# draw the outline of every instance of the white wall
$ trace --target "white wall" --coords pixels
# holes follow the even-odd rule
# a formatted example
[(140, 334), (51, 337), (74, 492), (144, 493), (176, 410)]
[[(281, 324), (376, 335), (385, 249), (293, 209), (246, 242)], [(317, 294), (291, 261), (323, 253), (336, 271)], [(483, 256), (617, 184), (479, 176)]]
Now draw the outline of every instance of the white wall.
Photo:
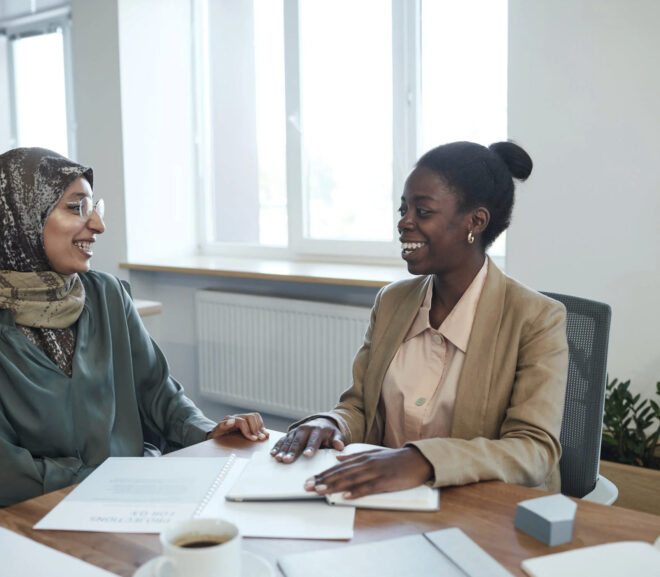
[(128, 257), (137, 261), (156, 255), (178, 256), (194, 253), (196, 244), (195, 210), (196, 202), (196, 173), (193, 153), (194, 125), (192, 79), (191, 3), (179, 0), (119, 0), (119, 39), (122, 123), (126, 206), (126, 224)]
[(120, 83), (118, 17), (117, 0), (72, 0), (72, 40), (77, 147), (78, 155), (77, 162), (93, 167), (95, 196), (106, 200), (106, 230), (95, 246), (93, 264), (95, 268), (121, 276), (118, 263), (127, 257), (127, 240), (125, 210), (124, 169)]
[(208, 17), (209, 23), (209, 84), (211, 139), (212, 186), (223, 209), (222, 214), (216, 213), (213, 218), (214, 240), (222, 242), (236, 242), (259, 243), (259, 196), (255, 86), (254, 18), (252, 2), (237, 2), (233, 0), (215, 0), (209, 3)]
[(528, 149), (536, 164), (530, 180), (521, 187), (508, 239), (507, 270), (513, 276), (535, 288), (577, 295), (609, 303), (613, 309), (609, 364), (609, 378), (632, 379), (633, 388), (653, 397), (660, 373), (660, 171), (658, 167), (660, 124), (660, 77), (658, 73), (660, 4), (657, 0), (510, 0), (509, 117), (509, 136)]
[(193, 117), (191, 86), (190, 21), (190, 3), (177, 0), (73, 0), (73, 54), (78, 161), (93, 167), (95, 176), (95, 195), (106, 200), (106, 230), (96, 245), (93, 267), (127, 278), (128, 272), (119, 269), (118, 264), (128, 258), (148, 258), (156, 247), (160, 254), (191, 254), (195, 246), (194, 206)]

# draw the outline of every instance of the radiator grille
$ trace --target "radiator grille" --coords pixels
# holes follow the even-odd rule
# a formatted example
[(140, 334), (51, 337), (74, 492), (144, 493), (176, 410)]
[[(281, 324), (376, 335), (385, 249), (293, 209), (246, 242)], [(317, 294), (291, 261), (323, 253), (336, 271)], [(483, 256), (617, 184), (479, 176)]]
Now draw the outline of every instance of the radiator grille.
[(336, 404), (339, 394), (350, 385), (353, 359), (362, 342), (369, 320), (369, 308), (289, 299), (237, 294), (215, 291), (197, 291), (196, 298), (197, 345), (201, 394), (208, 398), (291, 418), (301, 417), (313, 412), (330, 409)]

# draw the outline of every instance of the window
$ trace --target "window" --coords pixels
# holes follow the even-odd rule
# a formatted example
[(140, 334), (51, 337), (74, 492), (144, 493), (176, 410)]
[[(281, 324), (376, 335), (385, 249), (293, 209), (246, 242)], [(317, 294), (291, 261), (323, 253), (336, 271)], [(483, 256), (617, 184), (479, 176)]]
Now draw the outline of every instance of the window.
[(69, 52), (69, 29), (68, 8), (54, 10), (46, 10), (4, 22), (4, 30), (8, 40), (7, 45), (11, 128), (10, 141), (12, 147), (35, 146), (48, 148), (67, 156), (75, 156), (75, 150), (72, 126), (71, 84), (69, 80), (70, 68), (67, 64)]
[(399, 250), (395, 228), (402, 185), (415, 160), (428, 149), (451, 140), (473, 140), (485, 144), (506, 138), (507, 0), (411, 0), (407, 2), (378, 0), (255, 0), (237, 3), (231, 0), (197, 0), (196, 9), (199, 131), (201, 167), (201, 246), (204, 253), (263, 254), (303, 258), (313, 256), (398, 258)]

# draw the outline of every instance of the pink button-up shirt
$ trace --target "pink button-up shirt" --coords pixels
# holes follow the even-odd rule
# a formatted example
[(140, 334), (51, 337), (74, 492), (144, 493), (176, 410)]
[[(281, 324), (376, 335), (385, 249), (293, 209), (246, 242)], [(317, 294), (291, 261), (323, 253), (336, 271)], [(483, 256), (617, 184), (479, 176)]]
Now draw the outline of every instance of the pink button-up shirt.
[(457, 387), (465, 356), (474, 318), (487, 273), (488, 258), (458, 302), (436, 331), (430, 324), (429, 316), (433, 292), (433, 283), (430, 283), (425, 299), (409, 331), (394, 357), (385, 376), (381, 395), (385, 410), (385, 424), (384, 445), (388, 447), (401, 447), (407, 442), (426, 438), (445, 437), (450, 436)]

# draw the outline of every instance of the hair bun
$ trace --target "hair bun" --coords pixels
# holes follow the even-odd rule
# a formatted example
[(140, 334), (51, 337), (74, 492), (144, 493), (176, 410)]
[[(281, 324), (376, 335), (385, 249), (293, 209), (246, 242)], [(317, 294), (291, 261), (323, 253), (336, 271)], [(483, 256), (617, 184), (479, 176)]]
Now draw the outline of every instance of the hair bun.
[(504, 141), (491, 144), (488, 148), (493, 152), (499, 156), (506, 165), (514, 178), (523, 181), (527, 179), (531, 173), (533, 166), (532, 159), (523, 148), (511, 141)]

